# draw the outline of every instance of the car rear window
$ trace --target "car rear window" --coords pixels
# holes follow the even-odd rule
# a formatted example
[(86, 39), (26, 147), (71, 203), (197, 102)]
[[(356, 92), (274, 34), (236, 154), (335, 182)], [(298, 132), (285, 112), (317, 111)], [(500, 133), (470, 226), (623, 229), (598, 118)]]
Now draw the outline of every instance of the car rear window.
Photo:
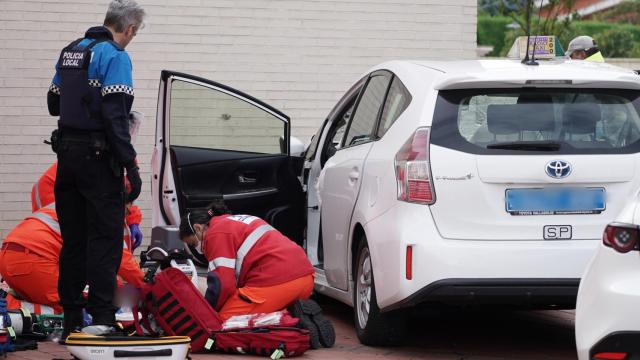
[(433, 120), (431, 143), (469, 153), (498, 155), (503, 154), (537, 154), (541, 153), (582, 154), (596, 153), (609, 154), (640, 152), (640, 117), (638, 113), (640, 104), (639, 91), (631, 90), (585, 89), (494, 89), (448, 90), (439, 92)]

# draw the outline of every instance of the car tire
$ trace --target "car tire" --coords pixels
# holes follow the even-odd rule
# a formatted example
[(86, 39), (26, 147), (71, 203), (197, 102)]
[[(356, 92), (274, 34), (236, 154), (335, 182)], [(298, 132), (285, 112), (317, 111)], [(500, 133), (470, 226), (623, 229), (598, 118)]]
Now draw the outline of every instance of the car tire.
[(403, 341), (406, 330), (406, 324), (407, 320), (405, 312), (400, 310), (381, 313), (377, 303), (371, 258), (368, 245), (365, 236), (363, 236), (358, 247), (354, 271), (354, 319), (357, 336), (362, 344), (373, 346), (388, 346), (397, 345)]

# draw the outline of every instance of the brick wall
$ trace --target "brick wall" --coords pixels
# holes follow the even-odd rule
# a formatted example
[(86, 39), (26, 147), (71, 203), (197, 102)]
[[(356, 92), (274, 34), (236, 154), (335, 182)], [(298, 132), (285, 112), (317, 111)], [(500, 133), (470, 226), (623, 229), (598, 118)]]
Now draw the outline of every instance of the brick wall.
[[(127, 49), (133, 59), (136, 100), (133, 108), (146, 114), (137, 145), (145, 182), (142, 196), (138, 202), (146, 216), (143, 225), (147, 236), (150, 223), (149, 163), (154, 140), (155, 108), (160, 69), (170, 69), (195, 74), (221, 82), (249, 93), (284, 111), (292, 118), (293, 135), (307, 141), (338, 98), (368, 67), (389, 59), (408, 58), (434, 59), (475, 57), (476, 23), (476, 0), (238, 0), (139, 0), (149, 14), (147, 26)], [(29, 194), (31, 185), (55, 158), (46, 144), (41, 143), (55, 126), (55, 119), (47, 115), (45, 96), (60, 49), (91, 26), (102, 22), (108, 0), (1, 0), (0, 5), (0, 236), (4, 237), (12, 227), (30, 211)]]

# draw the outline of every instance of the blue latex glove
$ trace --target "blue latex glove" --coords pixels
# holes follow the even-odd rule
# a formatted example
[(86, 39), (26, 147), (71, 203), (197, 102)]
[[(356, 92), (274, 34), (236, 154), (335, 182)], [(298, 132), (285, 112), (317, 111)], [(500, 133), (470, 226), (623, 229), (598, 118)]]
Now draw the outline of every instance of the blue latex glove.
[(131, 224), (129, 227), (131, 235), (132, 244), (132, 248), (131, 251), (133, 251), (142, 244), (143, 236), (138, 224)]
[(92, 325), (92, 318), (84, 308), (83, 311), (83, 327)]

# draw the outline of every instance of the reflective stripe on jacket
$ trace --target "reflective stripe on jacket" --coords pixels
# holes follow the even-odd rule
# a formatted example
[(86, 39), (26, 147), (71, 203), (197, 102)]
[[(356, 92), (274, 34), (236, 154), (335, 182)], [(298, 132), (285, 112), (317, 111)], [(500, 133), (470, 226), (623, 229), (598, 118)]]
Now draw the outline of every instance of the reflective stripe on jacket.
[(20, 300), (16, 298), (9, 294), (6, 299), (7, 301), (7, 309), (12, 310), (18, 310), (22, 309), (27, 310), (29, 314), (45, 315), (62, 314), (62, 308), (55, 309), (49, 306), (42, 304), (32, 303), (25, 300)]

